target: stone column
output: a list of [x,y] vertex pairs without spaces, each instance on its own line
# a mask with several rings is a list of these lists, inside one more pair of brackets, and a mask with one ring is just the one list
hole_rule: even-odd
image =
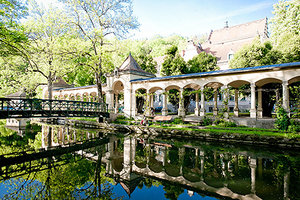
[[284,192],[283,197],[284,195],[284,200],[288,200],[290,199],[289,196],[289,192],[290,176],[290,169],[289,167],[287,172],[285,172],[284,177]]
[[185,153],[185,147],[180,147],[178,151],[179,160],[180,170],[180,175],[183,175],[183,165]]
[[134,90],[132,93],[132,107],[130,108],[132,108],[131,112],[132,116],[136,116],[137,112],[136,105],[136,95]]
[[229,118],[228,103],[229,105],[229,90],[227,85],[225,85],[224,88],[224,92],[223,96],[224,100],[223,99],[224,105],[224,118],[227,119]]
[[201,167],[200,165],[201,177],[201,181],[205,180],[204,179],[204,161],[205,157],[204,156],[204,151],[203,150],[201,151],[200,149],[200,163]]
[[256,159],[254,158],[250,158],[250,162],[251,174],[251,191],[254,195],[256,192],[255,188],[256,182],[256,168],[257,164],[256,163]]
[[235,89],[235,97],[234,95],[235,102],[234,111],[234,115],[235,117],[239,117],[239,111],[238,104],[239,94],[239,90],[237,89]]
[[260,88],[258,88],[258,103],[257,116],[258,118],[262,118],[263,116],[262,101],[262,89]]
[[204,91],[204,87],[201,87],[201,100],[200,104],[201,104],[200,112],[200,116],[205,116],[205,100]]
[[285,110],[288,114],[289,115],[290,115],[289,100],[289,94],[288,83],[287,81],[283,81],[282,86],[283,98],[282,105]]
[[114,110],[115,108],[115,112],[117,115],[119,106],[118,94],[115,94],[115,105]]
[[195,93],[195,111],[194,109],[195,113],[195,116],[199,116],[199,93]]
[[184,100],[183,93],[184,89],[182,88],[181,87],[179,92],[180,92],[179,102],[178,115],[179,116],[185,116],[184,105]]
[[[108,90],[106,94],[106,103],[108,106],[108,110],[111,111],[113,110],[114,101],[113,103],[114,99],[113,94],[113,90]],[[91,101],[89,98],[89,103]],[[90,97],[86,97],[88,98]]]
[[154,108],[154,93],[151,93],[150,100],[150,108]]
[[255,83],[251,83],[251,105],[250,114],[250,118],[256,118],[256,101],[255,88],[255,86],[256,88]]
[[150,106],[151,104],[151,96],[149,92],[149,90],[147,90],[146,100],[145,105],[145,115],[150,116],[151,112]]
[[163,98],[163,102],[162,115],[164,116],[168,115],[168,111],[167,100],[167,95],[165,89],[163,89],[162,92]]
[[218,95],[218,91],[216,88],[214,91],[214,102],[213,115],[216,116],[218,115],[217,100]]
[[132,103],[131,99],[132,95],[132,89],[128,88],[124,88],[124,115],[127,117],[131,117],[131,113]]

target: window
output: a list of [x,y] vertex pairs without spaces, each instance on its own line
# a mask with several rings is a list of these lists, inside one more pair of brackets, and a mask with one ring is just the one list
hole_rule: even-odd
[[233,53],[229,53],[228,56],[228,60],[229,60],[233,59],[234,55]]

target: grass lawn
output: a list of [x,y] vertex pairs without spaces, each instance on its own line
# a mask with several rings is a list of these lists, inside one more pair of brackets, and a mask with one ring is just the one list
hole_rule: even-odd
[[188,131],[188,130],[193,131],[202,132],[200,133],[219,134],[225,134],[223,133],[237,134],[253,135],[262,136],[273,136],[277,137],[296,138],[300,138],[300,134],[293,133],[283,132],[277,130],[269,129],[250,128],[248,127],[228,127],[208,126],[202,129],[193,128],[189,127],[179,127],[175,125],[169,126],[152,125],[149,127],[163,128],[168,129],[172,129]]

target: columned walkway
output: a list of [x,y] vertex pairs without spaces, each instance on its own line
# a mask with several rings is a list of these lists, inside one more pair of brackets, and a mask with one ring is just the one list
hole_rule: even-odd
[[[132,57],[130,55],[122,66],[116,70],[113,74],[107,76],[107,84],[102,86],[110,112],[117,112],[122,108],[125,115],[129,117],[133,117],[137,115],[137,92],[141,89],[145,90],[144,99],[145,101],[144,106],[145,114],[150,114],[151,109],[154,105],[154,100],[153,96],[155,92],[160,91],[161,97],[161,106],[162,108],[161,115],[168,115],[168,103],[170,100],[168,98],[170,90],[178,92],[178,116],[185,116],[184,101],[184,91],[187,89],[193,91],[195,106],[194,112],[195,116],[203,116],[209,111],[204,109],[207,102],[204,94],[207,89],[213,90],[213,107],[212,111],[215,116],[219,113],[221,108],[226,118],[229,110],[227,103],[230,95],[234,97],[234,105],[233,112],[235,117],[240,116],[240,96],[238,88],[245,85],[249,87],[247,90],[250,95],[249,110],[251,118],[263,118],[263,104],[267,99],[264,98],[264,86],[271,84],[276,84],[280,86],[280,90],[276,92],[278,100],[286,111],[290,113],[289,96],[289,91],[288,86],[292,84],[300,81],[300,62],[280,64],[274,65],[216,71],[164,77],[155,77],[139,68]],[[96,86],[88,86],[84,87],[60,89],[54,90],[53,96],[58,99],[80,100],[95,101],[97,96],[97,90]]]

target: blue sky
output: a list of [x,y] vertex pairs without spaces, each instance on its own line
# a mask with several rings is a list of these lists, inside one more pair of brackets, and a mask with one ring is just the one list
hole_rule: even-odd
[[228,21],[230,27],[231,26],[267,17],[272,17],[273,4],[278,2],[275,0],[133,0],[133,7],[134,13],[141,25],[139,32],[136,32],[135,37],[150,37],[157,34],[159,35],[166,36],[172,34],[178,34],[184,36],[191,36],[209,32],[211,30],[219,29],[224,27],[226,21]]
[[[277,3],[279,0],[132,0],[133,4],[133,10],[134,14],[138,19],[140,26],[139,30],[133,32],[133,38],[150,38],[156,35],[167,36],[174,34],[176,34],[187,37],[207,33],[211,30],[219,29],[224,27],[226,20],[230,26],[248,22],[266,17],[272,17],[273,4]],[[51,2],[56,2],[56,0],[36,0],[45,4]]]

